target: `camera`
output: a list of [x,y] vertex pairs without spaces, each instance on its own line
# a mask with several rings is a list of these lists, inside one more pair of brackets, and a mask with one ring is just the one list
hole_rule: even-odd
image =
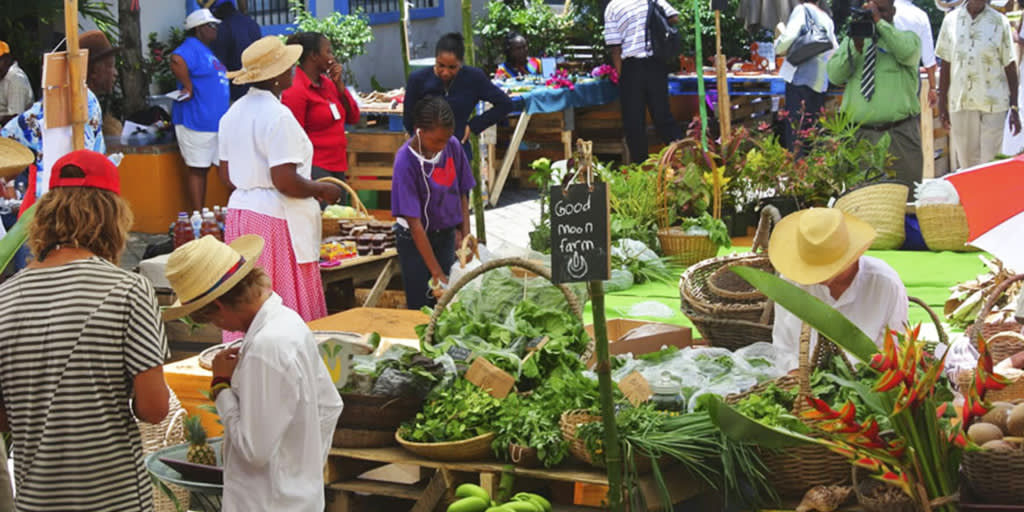
[[875,33],[875,24],[871,10],[867,9],[852,7],[851,12],[848,29],[848,36],[854,38],[868,39],[874,37]]

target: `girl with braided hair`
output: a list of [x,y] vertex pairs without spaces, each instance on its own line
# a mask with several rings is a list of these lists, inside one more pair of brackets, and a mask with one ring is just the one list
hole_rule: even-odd
[[413,135],[395,154],[391,198],[392,214],[396,219],[394,230],[408,309],[420,309],[424,306],[433,306],[447,284],[449,271],[455,259],[455,249],[469,233],[469,210],[468,193],[475,185],[468,159],[458,139],[454,137],[455,116],[447,101],[440,96],[429,96],[417,102],[412,111]]

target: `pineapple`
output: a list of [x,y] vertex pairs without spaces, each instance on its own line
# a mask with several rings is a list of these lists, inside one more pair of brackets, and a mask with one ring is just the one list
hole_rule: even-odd
[[199,415],[190,415],[184,421],[185,431],[186,437],[190,445],[186,460],[191,463],[213,466],[217,466],[215,450],[207,443],[207,433],[201,423]]

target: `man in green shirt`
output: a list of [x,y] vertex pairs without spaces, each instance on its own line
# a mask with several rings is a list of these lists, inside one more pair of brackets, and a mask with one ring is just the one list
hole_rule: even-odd
[[845,86],[841,110],[849,114],[854,122],[860,123],[858,135],[876,143],[887,133],[891,138],[889,153],[895,158],[889,168],[895,171],[897,179],[910,187],[922,178],[923,165],[919,119],[920,105],[918,95],[920,84],[918,64],[920,57],[920,40],[914,32],[897,30],[893,24],[895,9],[892,0],[871,0],[863,8],[870,11],[874,22],[874,37],[870,39],[845,37],[826,65],[830,82]]

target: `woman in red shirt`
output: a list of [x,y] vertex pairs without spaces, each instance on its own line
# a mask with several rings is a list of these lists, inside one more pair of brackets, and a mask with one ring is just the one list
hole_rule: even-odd
[[289,36],[287,44],[300,44],[303,49],[292,86],[284,91],[281,98],[282,103],[289,108],[306,132],[314,147],[312,170],[312,179],[327,177],[344,179],[344,172],[348,169],[346,150],[345,124],[358,122],[360,112],[357,103],[345,87],[342,77],[342,67],[333,57],[329,40],[320,33],[302,32]]

